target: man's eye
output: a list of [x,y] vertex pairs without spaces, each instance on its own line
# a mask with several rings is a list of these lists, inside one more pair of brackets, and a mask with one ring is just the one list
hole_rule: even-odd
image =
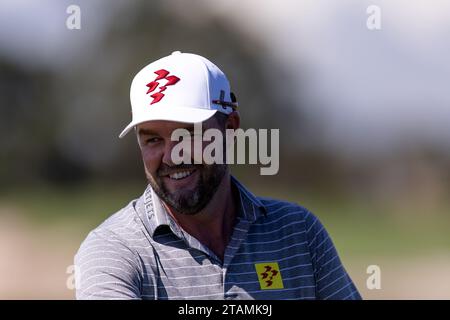
[[152,137],[144,140],[146,141],[145,142],[146,144],[159,142],[162,139],[158,137]]

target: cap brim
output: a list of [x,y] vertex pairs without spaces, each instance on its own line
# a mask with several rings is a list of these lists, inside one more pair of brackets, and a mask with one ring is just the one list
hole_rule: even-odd
[[122,138],[135,126],[145,122],[158,120],[167,121],[179,122],[184,123],[199,123],[204,121],[208,119],[214,115],[218,110],[204,109],[195,108],[177,107],[170,107],[170,109],[166,108],[153,109],[151,112],[147,112],[145,116],[141,117],[127,125],[124,130],[120,133],[119,138]]

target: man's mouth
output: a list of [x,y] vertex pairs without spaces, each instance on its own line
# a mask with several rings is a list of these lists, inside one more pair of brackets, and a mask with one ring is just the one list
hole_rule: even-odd
[[185,170],[176,172],[168,175],[169,178],[175,180],[180,180],[185,178],[189,176],[196,171],[193,169],[191,170]]

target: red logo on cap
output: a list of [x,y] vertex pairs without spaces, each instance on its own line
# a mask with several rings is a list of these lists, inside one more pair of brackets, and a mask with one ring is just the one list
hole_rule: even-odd
[[[166,90],[168,85],[169,86],[176,84],[176,83],[181,79],[173,75],[169,76],[170,72],[166,70],[162,69],[159,70],[154,73],[158,75],[157,76],[154,80],[146,85],[149,88],[146,94],[148,94],[152,92],[158,88],[159,87],[159,91],[152,94],[151,96],[153,99],[150,105],[158,102],[165,96],[162,92]],[[158,86],[160,85],[159,80],[163,80],[163,79],[168,81],[162,86]]]

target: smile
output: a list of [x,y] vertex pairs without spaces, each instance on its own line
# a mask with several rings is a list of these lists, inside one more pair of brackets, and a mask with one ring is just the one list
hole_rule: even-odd
[[195,170],[184,170],[186,171],[182,171],[174,173],[169,175],[170,178],[174,180],[178,180],[183,179],[191,175]]

